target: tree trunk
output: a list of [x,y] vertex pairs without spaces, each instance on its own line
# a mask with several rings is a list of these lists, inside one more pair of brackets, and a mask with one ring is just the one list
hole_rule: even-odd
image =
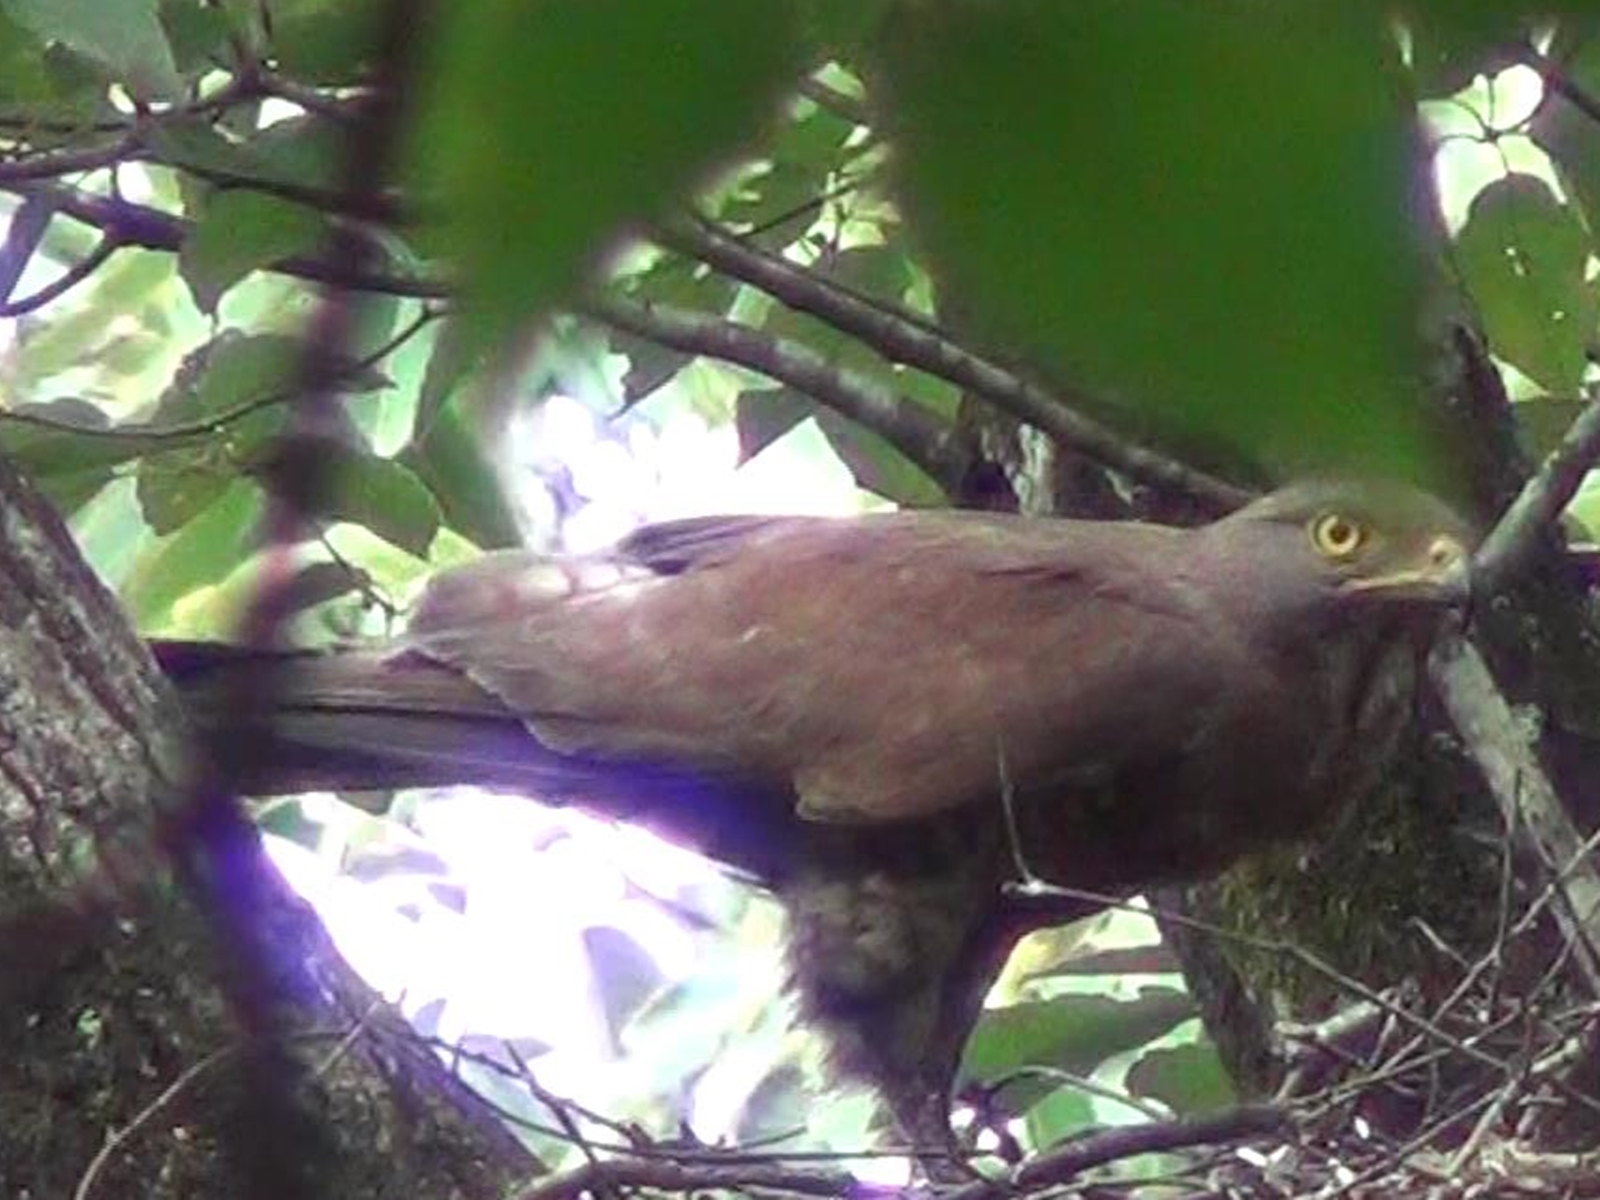
[[339,959],[314,918],[262,858],[253,831],[227,796],[206,801],[187,762],[179,706],[117,606],[78,554],[62,522],[6,462],[0,461],[0,1057],[0,1195],[22,1197],[375,1196],[499,1196],[538,1164]]

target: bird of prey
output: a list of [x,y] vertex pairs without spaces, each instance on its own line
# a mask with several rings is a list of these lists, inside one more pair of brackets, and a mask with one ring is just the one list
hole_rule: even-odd
[[185,695],[208,750],[250,792],[462,783],[493,784],[644,824],[730,864],[774,890],[790,914],[793,974],[807,1013],[832,1035],[841,1066],[880,1085],[904,1126],[927,1131],[992,972],[1013,938],[1041,918],[1008,902],[1006,884],[1021,870],[1061,886],[1113,893],[1213,874],[1256,847],[1313,832],[1320,818],[1372,785],[1410,716],[1419,658],[1442,613],[1463,601],[1470,544],[1467,527],[1434,497],[1401,484],[1315,480],[1289,486],[1199,529],[926,510],[837,519],[745,516],[686,520],[641,529],[603,557],[560,560],[502,551],[439,575],[422,595],[405,636],[390,644],[280,654],[168,644],[156,652]]

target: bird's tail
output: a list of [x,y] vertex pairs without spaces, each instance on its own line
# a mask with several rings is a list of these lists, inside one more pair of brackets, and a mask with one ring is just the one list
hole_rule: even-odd
[[555,803],[576,803],[605,815],[636,821],[758,873],[767,873],[772,820],[789,820],[790,799],[760,794],[768,789],[691,766],[566,754],[543,745],[501,701],[459,673],[414,652],[355,648],[320,652],[259,650],[212,643],[152,642],[154,657],[182,696],[201,747],[242,793],[267,795],[323,790],[364,791],[463,785],[503,788]]

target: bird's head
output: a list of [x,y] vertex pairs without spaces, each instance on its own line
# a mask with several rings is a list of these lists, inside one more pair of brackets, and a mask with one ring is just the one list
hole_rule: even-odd
[[1207,577],[1234,594],[1234,600],[1269,617],[1298,623],[1314,615],[1333,615],[1373,609],[1417,615],[1463,607],[1468,600],[1471,551],[1475,540],[1468,525],[1445,504],[1425,491],[1396,482],[1311,479],[1282,488],[1197,532]]

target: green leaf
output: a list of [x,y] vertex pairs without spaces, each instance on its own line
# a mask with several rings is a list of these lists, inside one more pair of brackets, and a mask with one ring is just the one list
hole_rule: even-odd
[[1512,406],[1520,437],[1526,451],[1532,459],[1541,459],[1556,449],[1569,430],[1572,424],[1589,406],[1589,400],[1574,397],[1561,397],[1542,395],[1516,401]]
[[381,0],[271,0],[272,54],[283,71],[304,82],[318,84],[351,84],[368,82],[366,75],[376,49],[386,7]]
[[[107,437],[93,432],[74,432],[74,427],[92,431],[104,431],[110,426],[102,409],[76,398],[63,398],[45,403],[20,405],[0,415],[0,448],[51,500],[63,514],[71,514],[96,495],[113,478],[115,468],[147,451],[147,444],[136,438]],[[15,416],[32,417],[51,422],[49,427],[17,420]]]
[[739,463],[744,463],[814,413],[816,406],[809,398],[789,388],[762,390],[749,389],[740,393],[736,403],[735,422],[739,440]]
[[[218,500],[237,478],[240,463],[257,453],[283,428],[285,417],[281,400],[286,399],[301,346],[297,340],[276,335],[246,336],[230,329],[186,357],[152,413],[151,425],[169,432],[192,428],[190,436],[168,439],[167,452],[146,457],[139,465],[138,498],[147,522],[157,534],[171,533]],[[204,423],[234,417],[212,432],[204,432]]]
[[446,407],[469,380],[479,363],[469,352],[458,321],[446,320],[433,342],[417,399],[413,440],[424,440]]
[[1572,501],[1567,511],[1571,518],[1580,523],[1588,537],[1593,538],[1600,537],[1600,481],[1591,473]]
[[427,207],[440,215],[442,248],[459,269],[474,339],[489,345],[523,321],[543,314],[573,291],[628,224],[646,219],[755,136],[772,115],[780,88],[791,82],[799,64],[790,3],[737,0],[610,0],[530,5],[521,0],[481,0],[441,8],[429,72],[414,107],[422,118],[411,148],[411,169]]
[[230,487],[237,475],[233,465],[215,444],[210,444],[169,456],[151,456],[141,461],[137,481],[137,498],[145,519],[155,533],[164,534],[176,530],[212,504]]
[[1026,1120],[1030,1145],[1041,1149],[1049,1147],[1074,1134],[1079,1133],[1096,1123],[1096,1115],[1093,1103],[1082,1089],[1069,1084],[1051,1091],[1027,1109]]
[[218,55],[225,51],[229,38],[242,32],[242,23],[225,6],[206,7],[198,0],[159,0],[159,14],[178,70],[187,75],[195,71],[203,72],[213,66]]
[[478,361],[468,348],[459,322],[451,321],[436,338],[419,395],[413,437],[397,459],[414,472],[432,494],[447,526],[486,549],[521,544],[520,534],[499,485],[498,477],[481,444],[481,435],[470,415],[470,393],[466,386]]
[[175,604],[200,587],[221,583],[256,546],[264,503],[263,492],[252,483],[236,479],[216,501],[172,533],[158,540],[133,568],[121,594],[141,632],[154,633],[164,630],[171,620]]
[[282,120],[239,141],[225,136],[210,122],[198,119],[168,121],[149,129],[144,142],[159,161],[178,170],[192,172],[222,185],[231,183],[330,193],[339,185],[339,173],[348,145],[347,133],[335,123],[312,115]]
[[1466,6],[1433,4],[1405,14],[1404,20],[1412,47],[1410,67],[1415,88],[1422,99],[1450,97],[1469,85],[1480,74],[1491,75],[1517,61],[1517,46],[1527,44],[1527,15],[1510,6]]
[[939,484],[883,437],[828,410],[817,410],[816,419],[829,442],[861,487],[893,501],[903,507],[938,507],[948,503],[948,498]]
[[1559,393],[1576,393],[1586,363],[1585,350],[1594,333],[1599,307],[1595,285],[1584,278],[1591,242],[1576,214],[1554,196],[1541,180],[1515,173],[1486,187],[1474,200],[1457,242],[1457,262],[1481,315],[1491,350],[1546,388]]
[[654,959],[628,931],[601,924],[584,928],[580,934],[598,993],[599,1005],[612,1037],[619,1042],[625,1030],[666,981],[666,977]]
[[[960,1070],[961,1080],[993,1084],[1021,1069],[1032,1066],[1051,1067],[1087,1075],[1113,1056],[1143,1046],[1193,1015],[1193,1004],[1185,994],[1174,989],[1146,988],[1137,1000],[1123,1001],[1103,996],[1071,995],[986,1011],[967,1044]],[[1018,1111],[1054,1086],[1024,1080],[1007,1088],[1004,1094]]]
[[324,221],[314,210],[258,191],[229,190],[215,193],[205,205],[205,211],[185,239],[179,255],[179,271],[192,290],[198,309],[211,315],[225,292],[251,272],[286,258],[314,251],[325,234]]
[[1159,1100],[1181,1115],[1215,1112],[1237,1103],[1237,1094],[1214,1046],[1209,1043],[1189,1044],[1149,1050],[1129,1069],[1127,1085],[1132,1094]]
[[[310,516],[358,524],[414,555],[425,557],[440,524],[440,508],[426,486],[402,463],[373,455],[340,443],[320,442],[314,466],[318,474],[316,491],[306,498]],[[292,442],[285,445],[282,453],[293,457],[305,448]]]
[[106,68],[112,80],[123,84],[138,97],[150,99],[176,99],[182,88],[168,41],[158,15],[158,0],[3,0],[12,18],[47,42],[57,42]]
[[519,545],[522,538],[499,486],[497,475],[480,443],[480,436],[458,401],[441,410],[425,434],[415,440],[397,457],[400,462],[409,467],[431,492],[448,527],[486,549]]
[[880,40],[877,82],[907,215],[948,295],[956,296],[986,337],[1175,437],[1242,452],[1281,471],[1348,468],[1415,473],[1427,467],[1434,442],[1415,401],[1416,253],[1407,217],[1414,173],[1408,108],[1393,86],[1394,44],[1373,7],[1278,3],[1274,0],[1016,1],[1005,4],[952,2],[901,7],[898,24]]
[[73,55],[64,55],[47,51],[42,39],[8,15],[5,4],[0,1],[0,102],[17,115],[52,121],[88,121],[105,106],[105,82]]

